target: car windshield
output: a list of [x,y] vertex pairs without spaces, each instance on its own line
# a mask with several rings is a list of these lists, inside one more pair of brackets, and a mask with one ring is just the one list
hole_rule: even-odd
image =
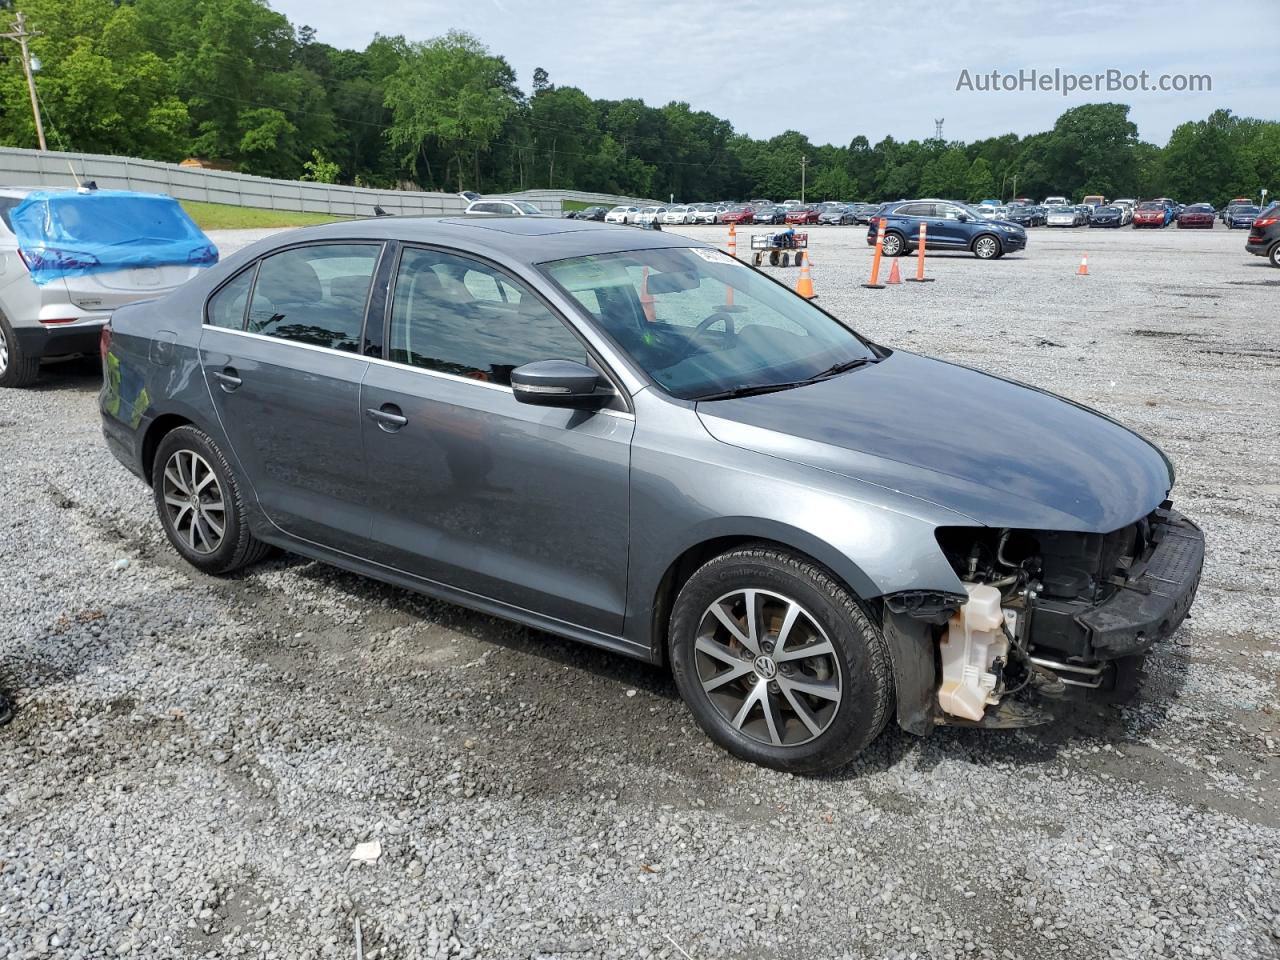
[[1110,213],[1119,214],[1120,212],[1119,208],[1112,206],[1104,206],[1097,209],[1097,213]]
[[596,322],[661,387],[679,399],[699,399],[730,391],[779,388],[822,375],[845,364],[874,360],[876,355],[854,332],[778,284],[720,251],[703,248],[670,248],[579,257],[542,264],[541,269],[579,304]]
[[1160,210],[1164,209],[1164,204],[1157,202],[1144,202],[1139,204],[1137,209],[1142,210]]
[[1242,206],[1238,208],[1235,213],[1247,215],[1255,215],[1261,211],[1257,206]]

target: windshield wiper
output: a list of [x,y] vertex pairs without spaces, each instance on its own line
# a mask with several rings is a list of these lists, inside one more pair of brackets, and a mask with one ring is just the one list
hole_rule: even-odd
[[836,364],[798,383],[804,384],[817,382],[865,365],[878,362],[878,358],[870,357],[861,357]]
[[698,402],[737,398],[780,391],[818,382],[859,367],[878,362],[878,358],[858,358],[836,364],[805,379],[787,382],[758,385],[744,385],[726,390],[693,398]]

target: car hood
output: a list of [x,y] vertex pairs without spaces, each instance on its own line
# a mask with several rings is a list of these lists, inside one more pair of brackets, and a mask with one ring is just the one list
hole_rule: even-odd
[[1099,413],[1046,392],[964,367],[897,351],[881,361],[808,386],[751,397],[699,403],[696,411],[709,433],[722,442],[821,469],[938,504],[988,526],[1110,533],[1146,515],[1165,499],[1173,483],[1173,468],[1157,446]]

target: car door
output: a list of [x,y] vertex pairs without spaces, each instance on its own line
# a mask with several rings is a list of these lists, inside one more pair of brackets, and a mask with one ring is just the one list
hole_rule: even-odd
[[369,533],[364,459],[361,446],[360,384],[370,363],[359,352],[372,282],[384,246],[379,242],[340,242],[301,245],[271,254],[237,275],[211,297],[200,344],[201,364],[219,422],[264,514],[290,535],[349,552],[361,550]]
[[960,217],[963,212],[958,206],[950,203],[939,202],[932,204],[933,214],[929,220],[929,228],[930,246],[933,246],[932,239],[936,232],[939,248],[960,249],[967,248],[977,223],[961,221]]
[[374,501],[372,559],[425,579],[611,635],[621,634],[626,592],[629,462],[634,419],[624,406],[594,412],[519,403],[509,386],[511,369],[538,359],[591,360],[580,339],[528,285],[489,263],[450,251],[408,246],[401,253],[388,311],[386,360],[371,364],[362,387],[363,437]]

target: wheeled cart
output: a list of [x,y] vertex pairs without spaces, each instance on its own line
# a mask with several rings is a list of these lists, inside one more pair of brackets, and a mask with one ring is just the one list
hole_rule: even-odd
[[808,233],[797,233],[792,229],[769,234],[752,234],[750,240],[753,265],[759,267],[767,261],[770,266],[785,267],[801,264],[802,256],[800,252],[808,247]]

